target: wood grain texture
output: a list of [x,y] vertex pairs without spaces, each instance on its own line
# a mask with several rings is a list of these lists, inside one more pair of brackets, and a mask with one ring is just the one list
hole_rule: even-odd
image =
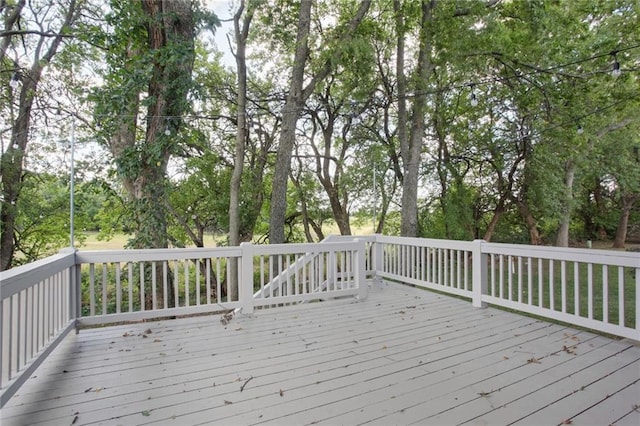
[[2,410],[2,425],[60,424],[75,425],[104,424],[237,425],[264,424],[282,425],[325,424],[329,425],[386,424],[559,424],[568,419],[574,424],[636,424],[639,418],[640,348],[633,344],[491,308],[477,309],[461,300],[405,286],[389,284],[383,288],[371,287],[368,299],[357,302],[353,298],[260,310],[249,316],[237,316],[224,326],[216,315],[90,329],[68,336]]

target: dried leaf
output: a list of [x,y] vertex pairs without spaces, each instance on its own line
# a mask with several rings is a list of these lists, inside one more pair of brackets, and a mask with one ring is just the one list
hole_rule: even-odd
[[162,340],[160,339],[154,339],[153,343],[154,342],[155,343],[162,342]]
[[224,400],[224,403],[227,405],[233,404],[233,402],[228,400]]
[[279,393],[282,398],[284,396],[284,392],[281,388]]
[[85,390],[84,389],[84,393],[86,393],[90,392],[93,388],[91,387],[89,388]]
[[569,425],[572,424],[572,420],[570,419],[565,419],[561,424],[565,425]]
[[127,332],[126,332],[121,336],[126,337],[128,337],[132,335]]
[[540,361],[534,357],[533,357],[529,359],[528,358],[527,363],[533,363],[540,364]]
[[76,415],[75,416],[71,424],[72,425],[73,425],[78,421],[79,417],[80,416]]

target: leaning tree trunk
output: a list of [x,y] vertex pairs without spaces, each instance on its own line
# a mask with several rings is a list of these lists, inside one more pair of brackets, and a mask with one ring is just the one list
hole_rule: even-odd
[[[269,238],[272,244],[285,242],[286,196],[288,180],[291,168],[291,157],[295,140],[295,133],[298,117],[305,102],[313,92],[318,84],[327,77],[336,65],[338,52],[334,52],[322,65],[319,71],[312,77],[307,85],[303,87],[304,74],[308,51],[308,40],[310,28],[312,0],[302,0],[300,6],[296,47],[290,82],[290,89],[284,106],[281,130],[272,185]],[[361,0],[356,13],[337,38],[337,46],[343,40],[351,38],[353,34],[368,11],[372,0]]]
[[622,205],[621,212],[613,244],[613,248],[625,248],[625,244],[627,233],[628,227],[628,223],[631,210],[636,201],[640,200],[640,195],[632,196],[622,196]]
[[310,29],[312,0],[302,0],[300,5],[297,38],[289,90],[284,107],[281,132],[278,147],[272,187],[269,239],[271,244],[284,243],[284,230],[286,211],[286,196],[287,186],[291,165],[291,154],[295,140],[295,132],[298,116],[303,106],[303,83],[305,66],[308,54],[308,40]]
[[530,245],[542,245],[542,240],[538,228],[537,223],[529,207],[525,202],[518,200],[516,203],[519,212],[527,227],[529,233],[530,241]]

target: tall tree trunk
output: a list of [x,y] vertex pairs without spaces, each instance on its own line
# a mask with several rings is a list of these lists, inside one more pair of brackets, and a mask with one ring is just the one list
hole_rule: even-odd
[[569,241],[569,230],[572,213],[573,195],[573,184],[575,176],[576,164],[574,160],[569,160],[565,163],[564,190],[564,197],[559,226],[556,238],[556,247],[568,247]]
[[[402,7],[401,0],[394,0],[394,11],[396,22],[396,31],[397,35],[396,46],[396,67],[397,89],[398,124],[397,135],[401,154],[409,151],[409,147],[407,129],[407,107],[406,86],[405,63],[405,36],[406,32],[405,15]],[[396,168],[396,174],[401,183],[403,179],[403,172],[398,168]]]
[[[246,54],[246,43],[249,29],[253,14],[253,8],[248,9],[241,27],[240,22],[245,6],[244,0],[242,0],[234,18],[234,28],[236,44],[235,56],[237,71],[237,121],[235,159],[230,185],[229,226],[229,246],[236,246],[240,245],[240,196],[241,182],[244,165],[246,140],[248,136],[246,103],[247,99],[247,77]],[[238,300],[238,264],[237,259],[231,259],[230,266],[231,271],[230,292],[229,296],[230,300]]]
[[[305,102],[314,91],[318,83],[324,80],[334,68],[337,61],[336,52],[325,61],[320,69],[303,88],[304,73],[308,51],[308,40],[310,29],[311,12],[312,0],[302,0],[300,6],[296,44],[290,87],[284,107],[281,130],[272,185],[269,239],[272,244],[285,242],[286,195],[288,180],[291,168],[291,156],[295,139],[295,133],[298,117]],[[357,11],[339,36],[337,42],[349,39],[353,34],[368,11],[372,0],[361,0]]]
[[425,116],[427,100],[426,90],[428,86],[428,82],[433,70],[431,57],[433,30],[432,25],[432,14],[436,4],[436,0],[421,0],[421,21],[418,59],[416,75],[416,84],[411,123],[411,128],[408,149],[402,149],[404,177],[403,184],[401,219],[401,235],[411,237],[417,236],[418,226],[418,219],[417,198],[420,166],[421,162],[422,143],[425,129]]
[[[17,214],[17,204],[22,186],[23,162],[28,143],[32,110],[43,71],[57,53],[66,31],[73,25],[78,16],[76,0],[71,0],[66,10],[63,23],[58,33],[51,38],[48,34],[42,34],[38,42],[39,48],[32,60],[33,64],[29,70],[15,71],[20,76],[21,86],[19,90],[19,100],[17,116],[11,125],[11,133],[10,144],[0,158],[0,176],[2,183],[2,199],[0,211],[0,251],[2,255],[0,259],[0,270],[6,270],[12,267],[15,254],[15,230]],[[24,5],[23,1],[14,4],[14,10],[5,17],[5,24],[13,26],[20,21],[19,15]],[[1,47],[3,58],[10,43],[10,36],[5,36],[2,41]],[[45,49],[47,40],[51,40]],[[6,31],[13,27],[5,27]],[[40,56],[41,51],[45,52]]]
[[303,105],[303,85],[304,73],[308,52],[308,38],[310,30],[312,0],[302,0],[300,4],[295,52],[289,91],[286,100],[283,112],[282,127],[280,135],[272,187],[269,239],[272,244],[282,243],[286,240],[284,230],[286,211],[286,195],[288,179],[291,167],[291,153],[294,145],[297,120]]

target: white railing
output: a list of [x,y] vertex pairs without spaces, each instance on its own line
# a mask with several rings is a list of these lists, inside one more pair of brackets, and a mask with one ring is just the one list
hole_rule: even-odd
[[[237,309],[249,314],[255,307],[353,295],[365,297],[364,272],[359,271],[360,265],[365,268],[359,254],[364,255],[364,243],[353,242],[309,244],[254,245],[245,243],[238,247],[193,249],[168,249],[78,252],[75,260],[81,267],[82,296],[80,310],[79,325],[91,325],[181,315],[188,315]],[[239,290],[232,297],[234,285]]]
[[565,249],[561,248],[487,243],[482,242],[482,253],[487,257],[487,287],[481,299],[485,302],[636,340],[640,340],[640,253],[605,250],[579,249]]
[[78,294],[74,287],[76,268],[74,251],[69,251],[17,268],[4,272],[0,275],[2,300],[0,304],[0,317],[2,322],[0,326],[0,363],[1,367],[0,384],[2,391],[0,407],[4,405],[47,356],[69,332],[75,328],[76,309]]
[[491,304],[623,337],[640,340],[640,253],[607,250],[575,249],[490,243],[480,240],[470,242],[377,236],[374,251],[376,277],[426,288],[471,299],[474,306],[479,307]]
[[[75,327],[145,319],[237,310],[250,314],[256,308],[349,296],[365,299],[369,280],[387,280],[426,288],[470,299],[476,308],[492,304],[640,341],[640,253],[614,251],[568,249],[487,243],[481,240],[470,242],[394,237],[375,235],[367,237],[331,237],[319,244],[254,245],[246,243],[238,247],[218,248],[67,252],[0,274],[2,295],[0,336],[2,373],[0,377],[3,405],[65,335]],[[236,285],[237,296],[231,296]]]

